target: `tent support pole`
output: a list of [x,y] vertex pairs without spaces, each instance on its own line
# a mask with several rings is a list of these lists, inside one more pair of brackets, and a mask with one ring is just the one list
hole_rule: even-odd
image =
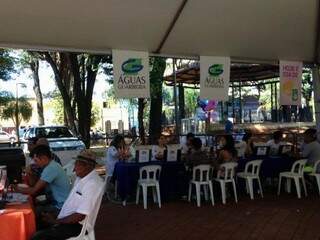
[[176,132],[175,130],[177,137],[178,137],[180,133],[180,126],[179,122],[178,109],[177,94],[177,90],[176,73],[176,60],[175,58],[171,59],[173,60],[173,68],[174,80],[173,93],[174,97],[175,111],[175,118],[176,128]]
[[316,126],[318,134],[319,137],[320,129],[320,79],[319,68],[318,66],[314,66],[312,69],[313,86],[314,92],[314,102],[315,112]]

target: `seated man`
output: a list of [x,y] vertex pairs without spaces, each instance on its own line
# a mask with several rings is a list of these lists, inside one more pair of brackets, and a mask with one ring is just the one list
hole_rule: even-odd
[[42,206],[42,210],[58,212],[67,198],[70,191],[70,185],[69,180],[61,166],[56,162],[52,160],[52,154],[49,147],[45,145],[38,145],[32,150],[30,154],[38,167],[42,168],[42,171],[40,177],[37,181],[33,187],[23,187],[13,186],[13,190],[24,194],[28,194],[34,197],[41,193],[44,189],[52,194],[52,199],[47,199],[49,200],[46,206]]
[[[307,129],[304,133],[304,143],[302,147],[302,156],[303,158],[307,158],[307,162],[304,171],[307,172],[312,172],[315,162],[320,159],[320,144],[317,140],[317,130],[315,129]],[[320,169],[316,169],[319,171],[320,171]]]
[[[26,168],[26,172],[28,181],[28,185],[33,187],[39,179],[41,175],[43,169],[36,164],[35,164],[33,159],[31,153],[34,148],[39,145],[44,145],[49,146],[49,143],[47,139],[45,138],[39,138],[39,139],[36,137],[28,139],[28,149],[30,154],[29,155],[30,161],[29,159],[30,166],[29,164]],[[52,151],[52,159],[61,165],[62,165],[61,162],[60,158],[55,154]]]
[[195,166],[202,164],[208,164],[212,163],[208,157],[206,153],[207,152],[202,151],[202,142],[200,138],[193,138],[192,141],[192,147],[191,154],[187,155],[186,158],[186,165],[191,169]]
[[[51,224],[51,227],[38,232],[33,236],[32,240],[56,240],[65,239],[79,235],[83,226],[79,223],[82,221],[97,207],[97,200],[104,190],[104,183],[95,170],[96,161],[95,160],[95,155],[89,150],[84,150],[77,157],[74,170],[77,176],[74,186],[57,217],[52,214],[43,214],[43,220]],[[89,219],[89,223],[93,228],[93,219]]]

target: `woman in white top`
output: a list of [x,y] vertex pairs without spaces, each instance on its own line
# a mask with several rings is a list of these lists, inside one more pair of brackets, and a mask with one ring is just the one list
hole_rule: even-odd
[[166,144],[166,140],[165,136],[161,135],[159,139],[158,140],[158,145],[153,145],[152,148],[152,161],[160,161],[164,160],[165,149],[166,151],[167,149]]
[[115,165],[119,160],[126,159],[129,155],[128,149],[126,149],[125,144],[125,142],[123,136],[117,134],[111,143],[107,151],[106,158],[106,166],[107,176],[110,177],[113,175]]

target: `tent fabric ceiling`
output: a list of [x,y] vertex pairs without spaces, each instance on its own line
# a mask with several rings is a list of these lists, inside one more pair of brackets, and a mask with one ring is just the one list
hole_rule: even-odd
[[[38,49],[73,49],[81,51],[106,53],[113,49],[143,50],[153,52],[157,49],[177,11],[183,0],[82,0],[72,1],[58,0],[52,1],[30,0],[2,0],[0,11],[0,46]],[[272,60],[283,59],[310,62],[314,61],[317,23],[317,0],[270,0],[266,1],[248,0],[235,1],[231,0],[189,0],[160,51],[163,55],[174,55],[193,56],[204,55],[229,56],[237,58],[246,58]]]

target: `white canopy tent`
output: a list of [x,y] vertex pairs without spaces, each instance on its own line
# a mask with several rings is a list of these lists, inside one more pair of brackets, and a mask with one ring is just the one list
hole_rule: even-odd
[[230,56],[237,59],[272,60],[284,59],[308,62],[314,62],[317,33],[317,26],[318,0],[270,0],[266,1],[248,0],[235,1],[231,0],[98,0],[79,0],[75,1],[57,0],[53,1],[33,0],[2,0],[0,11],[0,46],[5,47],[83,51],[92,52],[107,53],[114,48],[119,49],[142,50],[176,56],[196,56],[201,55]]
[[[319,40],[319,0],[243,0],[239,1],[231,0],[78,0],[57,0],[53,1],[33,0],[2,0],[0,11],[0,47],[21,48],[40,50],[76,51],[96,53],[111,53],[111,49],[144,50],[156,55],[193,58],[200,55],[231,56],[232,61],[263,62],[276,62],[280,59],[287,60],[297,60],[312,65],[318,63],[320,45]],[[315,92],[317,119],[320,119],[318,101],[320,94],[318,68],[314,68]]]

